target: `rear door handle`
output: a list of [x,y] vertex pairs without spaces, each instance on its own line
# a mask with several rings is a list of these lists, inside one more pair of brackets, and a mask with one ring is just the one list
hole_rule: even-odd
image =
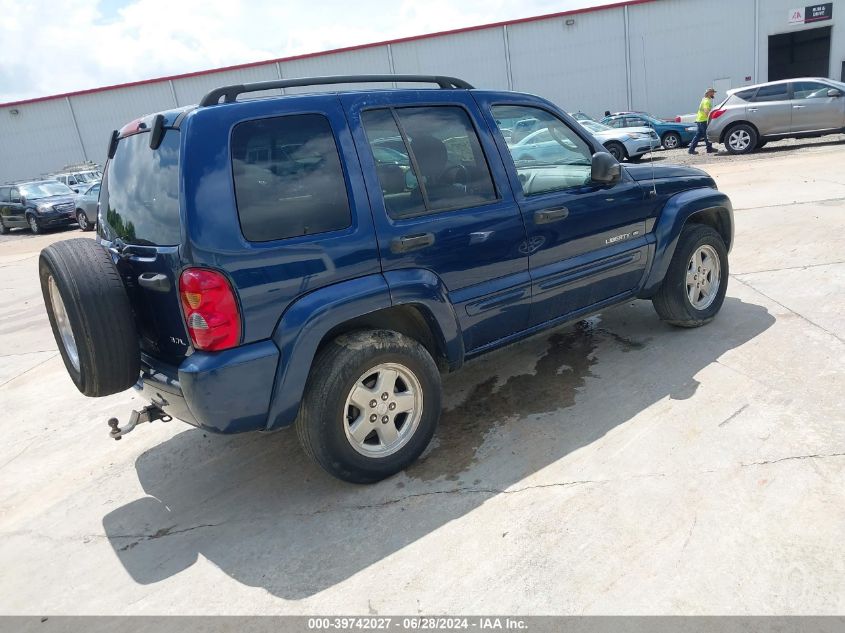
[[748,111],[751,112],[757,112],[758,110],[758,108],[748,108]]
[[431,233],[423,233],[423,234],[403,236],[395,239],[391,241],[390,248],[391,252],[396,253],[403,253],[427,247],[435,243],[435,236]]
[[171,287],[170,281],[166,275],[158,273],[153,273],[147,272],[138,276],[138,282],[141,287],[153,291],[166,293],[170,291]]
[[565,207],[556,207],[535,212],[534,217],[535,224],[544,224],[551,223],[565,219],[569,214],[569,210]]
[[806,107],[807,106],[801,105],[794,105],[793,108],[796,109],[802,109]]

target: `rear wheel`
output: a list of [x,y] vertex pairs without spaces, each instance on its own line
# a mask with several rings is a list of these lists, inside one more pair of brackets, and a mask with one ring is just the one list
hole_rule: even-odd
[[727,286],[729,272],[727,250],[720,234],[710,226],[693,224],[683,228],[665,277],[659,291],[653,298],[653,304],[661,319],[680,327],[698,327],[711,321],[722,306]]
[[35,234],[40,234],[42,231],[37,219],[34,215],[31,214],[27,216],[27,222],[32,233]]
[[680,135],[674,132],[668,132],[662,136],[662,145],[666,150],[676,149],[681,146],[682,142]]
[[605,146],[607,150],[617,161],[621,162],[627,157],[627,153],[624,146],[620,143],[614,141],[610,141]]
[[134,320],[128,297],[118,272],[108,252],[92,239],[78,238],[55,243],[42,250],[39,262],[39,270],[42,292],[53,334],[68,372],[79,391],[88,396],[105,396],[125,390],[138,380],[140,369],[140,356]]
[[744,123],[735,125],[728,130],[724,139],[725,145],[730,154],[746,154],[751,152],[757,147],[758,139],[757,131],[750,125]]
[[0,219],[0,235],[4,235],[9,233],[9,228],[4,225],[2,219]]
[[406,336],[389,330],[366,330],[343,335],[327,344],[317,355],[295,426],[304,450],[330,474],[353,483],[373,483],[401,471],[415,461],[428,445],[434,433],[440,414],[441,389],[439,373],[432,357],[422,345]]

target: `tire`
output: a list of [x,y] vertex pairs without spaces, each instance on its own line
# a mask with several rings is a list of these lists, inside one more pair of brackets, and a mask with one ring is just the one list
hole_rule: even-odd
[[[720,234],[710,226],[689,223],[682,231],[662,285],[652,300],[654,307],[661,319],[672,325],[680,327],[698,327],[712,321],[722,306],[726,292],[729,275],[729,267],[726,247]],[[703,266],[706,277],[702,278],[692,261],[694,256],[698,257],[702,253],[706,254],[710,263],[710,274],[706,273],[707,265]],[[688,284],[702,284],[705,279],[710,283],[699,288]],[[691,294],[696,295],[697,305],[692,304]],[[708,295],[705,291],[705,287],[713,291]],[[715,259],[716,271],[712,268]],[[715,281],[718,285],[712,288]]]
[[728,129],[724,137],[724,144],[729,153],[736,155],[747,154],[757,149],[758,135],[756,130],[753,126],[743,123],[737,124]]
[[610,154],[615,157],[617,161],[621,162],[627,158],[627,153],[624,146],[620,143],[613,141],[606,143],[605,147]]
[[76,215],[78,224],[81,231],[86,232],[94,230],[94,225],[88,221],[87,216],[83,210],[78,209]]
[[[373,483],[401,471],[415,461],[431,441],[441,413],[441,390],[440,375],[433,359],[423,346],[411,338],[389,330],[363,330],[340,336],[323,347],[315,358],[295,427],[304,451],[329,473],[338,478],[353,483]],[[394,389],[384,386],[384,393],[370,393],[383,378],[391,381]],[[408,402],[414,402],[414,408],[394,414],[390,405],[407,406]],[[392,440],[386,440],[381,433],[391,427],[397,433]],[[354,435],[357,424],[363,425],[360,436]],[[362,404],[359,408],[350,403],[355,399]],[[350,420],[355,415],[359,421]]]
[[39,261],[39,274],[43,296],[53,334],[68,372],[77,388],[86,396],[97,397],[121,392],[137,382],[140,370],[140,357],[138,337],[129,300],[119,274],[108,252],[96,242],[87,238],[77,238],[55,243],[42,250]]
[[31,232],[36,235],[42,233],[43,231],[35,215],[30,214],[26,216],[27,222]]
[[678,133],[674,132],[668,132],[662,136],[661,141],[663,148],[669,150],[681,148],[682,142],[681,136]]
[[0,235],[4,235],[8,234],[10,229],[3,224],[2,219],[0,219]]

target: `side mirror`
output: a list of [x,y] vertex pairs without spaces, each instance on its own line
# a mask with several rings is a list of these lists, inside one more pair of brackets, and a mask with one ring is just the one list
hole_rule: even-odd
[[829,89],[827,92],[827,96],[830,97],[838,97],[842,96],[842,92],[840,90],[833,88],[834,89]]
[[591,181],[609,185],[617,183],[621,180],[621,167],[618,161],[610,154],[606,152],[597,152],[592,156],[591,167]]

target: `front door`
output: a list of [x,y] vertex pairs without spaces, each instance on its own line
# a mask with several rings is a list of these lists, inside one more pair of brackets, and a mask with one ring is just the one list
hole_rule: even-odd
[[792,83],[792,131],[797,133],[829,130],[845,128],[845,97],[841,96],[835,97],[828,96],[828,91],[832,89],[832,86],[816,81],[798,81]]
[[[426,90],[412,95],[393,93],[343,96],[361,161],[372,206],[382,266],[389,283],[409,275],[436,275],[445,287],[463,333],[465,349],[469,352],[526,329],[530,304],[530,286],[524,227],[502,164],[484,121],[478,117],[475,103],[468,91]],[[428,105],[405,105],[409,101]]]
[[490,103],[491,120],[504,128],[513,119],[532,117],[540,122],[537,131],[519,143],[508,145],[499,137],[500,147],[513,158],[508,171],[527,229],[532,290],[531,326],[571,316],[578,312],[617,300],[639,287],[647,266],[649,250],[646,234],[646,221],[652,206],[645,203],[643,189],[623,171],[623,181],[611,186],[591,182],[591,163],[594,150],[586,130],[573,121],[566,122],[558,113],[532,105],[518,103],[516,94],[513,102],[505,104]]

